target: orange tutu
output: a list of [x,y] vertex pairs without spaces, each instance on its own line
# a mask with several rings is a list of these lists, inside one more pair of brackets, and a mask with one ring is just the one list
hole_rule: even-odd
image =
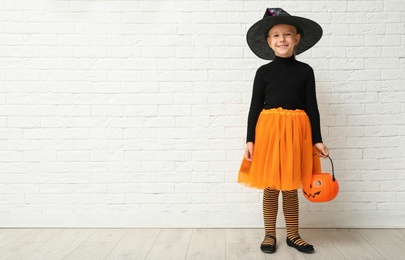
[[302,187],[309,187],[311,180],[311,176],[313,172],[320,172],[320,160],[318,156],[313,156],[315,152],[312,143],[312,137],[310,121],[304,110],[287,110],[280,108],[275,109],[263,110],[260,115],[256,126],[255,141],[253,152],[253,159],[251,162],[243,158],[238,177],[238,182],[252,188],[264,189],[269,187],[281,190],[289,190],[298,189]]

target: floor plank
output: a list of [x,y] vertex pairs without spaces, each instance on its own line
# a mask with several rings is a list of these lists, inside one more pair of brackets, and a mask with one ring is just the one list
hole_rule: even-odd
[[331,260],[344,260],[346,259],[340,252],[336,246],[332,243],[333,244],[325,243],[314,243],[315,251],[315,253],[311,254],[305,254],[303,255],[305,259],[310,260],[326,260],[324,259]]
[[260,251],[259,246],[257,243],[242,243],[244,244],[236,243],[227,243],[226,248],[226,259],[231,260],[237,259],[240,260],[244,260],[248,259],[255,260],[263,260],[265,259],[265,255]]
[[146,258],[146,259],[150,260],[159,259],[171,259],[175,260],[180,259],[185,259],[187,254],[188,249],[192,234],[192,229],[162,229],[159,233],[154,244],[153,245]]
[[392,260],[397,260],[404,259],[405,257],[405,246],[403,245],[385,245],[381,247],[376,247],[376,250],[387,259]]
[[0,253],[1,259],[8,259],[13,260],[18,259],[22,259],[26,257],[42,246],[58,234],[62,232],[62,230],[54,229],[34,229],[32,230],[26,230],[26,233],[4,247],[0,249]]
[[32,253],[23,259],[35,260],[34,259],[42,260],[49,259],[62,259],[68,255],[77,247],[88,237],[96,230],[93,229],[65,229],[63,230]]
[[116,245],[120,242],[127,232],[127,230],[123,229],[98,229],[82,243],[70,254],[64,260],[88,260],[90,255],[94,259],[103,259],[114,249]]
[[[392,232],[401,240],[402,240],[402,244],[404,244],[405,246],[405,229],[391,229]],[[377,230],[378,232],[378,229]]]
[[225,229],[194,229],[193,234],[191,238],[189,249],[187,254],[186,259],[193,260],[197,260],[201,259],[204,260],[208,259],[213,260],[215,259],[222,260],[226,258],[225,255],[226,248],[225,241]]
[[355,229],[330,229],[325,231],[342,255],[347,259],[364,259],[381,260],[385,259],[375,248],[362,237],[359,230]]
[[244,259],[260,260],[264,260],[264,254],[260,251],[259,247],[261,242],[259,236],[257,229],[226,229],[226,259],[232,260],[237,259],[243,260]]
[[376,230],[366,229],[359,230],[358,231],[366,241],[373,245],[402,245],[405,243],[404,242],[400,237],[398,232],[394,232],[397,230],[391,229],[382,229]]
[[262,239],[259,235],[258,230],[256,229],[226,229],[226,242],[229,243],[255,243],[257,244],[261,243]]
[[155,242],[166,243],[189,243],[192,235],[193,230],[191,229],[161,229],[158,236]]
[[300,229],[299,233],[300,233],[301,238],[305,240],[307,243],[315,245],[314,246],[314,247],[319,245],[320,244],[333,244],[333,243],[326,233],[325,230],[321,229]]
[[105,259],[107,260],[116,259],[145,259],[148,253],[152,247],[158,235],[159,231],[158,229],[129,229],[125,235],[122,239]]
[[159,242],[154,244],[150,251],[145,259],[148,260],[156,260],[160,259],[171,260],[185,259],[187,254],[188,246],[189,248],[189,243],[165,243]]
[[11,242],[17,239],[30,231],[29,229],[0,229],[0,248],[4,247],[5,246]]

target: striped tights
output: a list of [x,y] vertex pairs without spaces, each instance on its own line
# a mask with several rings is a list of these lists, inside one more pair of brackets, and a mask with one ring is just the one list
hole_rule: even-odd
[[[297,190],[290,190],[288,191],[281,191],[282,193],[283,212],[285,217],[287,235],[291,241],[299,236],[298,228],[299,224],[299,215],[298,194]],[[263,213],[265,229],[265,235],[268,236],[270,235],[276,237],[276,222],[278,210],[278,200],[280,191],[276,189],[266,188],[263,194]],[[294,243],[298,245],[306,245],[308,244],[299,237]],[[269,244],[274,244],[274,239],[269,237],[263,242]]]

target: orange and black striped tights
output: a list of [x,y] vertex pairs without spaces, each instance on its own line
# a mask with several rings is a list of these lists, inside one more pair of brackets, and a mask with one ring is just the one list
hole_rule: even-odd
[[[294,241],[295,238],[299,237],[298,227],[299,225],[299,214],[298,195],[297,190],[290,190],[288,191],[281,191],[282,193],[283,212],[285,217],[286,229],[288,238]],[[263,212],[265,228],[265,234],[266,236],[270,235],[276,238],[276,222],[278,210],[278,201],[280,190],[268,188],[265,188],[263,195]],[[299,238],[293,242],[297,245],[307,245],[307,243],[300,238]],[[274,239],[268,236],[264,242],[264,243],[274,245]]]

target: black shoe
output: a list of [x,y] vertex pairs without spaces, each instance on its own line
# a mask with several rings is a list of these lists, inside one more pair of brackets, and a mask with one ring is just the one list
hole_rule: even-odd
[[[276,237],[271,235],[266,235],[264,239],[260,247],[260,248],[263,253],[270,254],[275,252],[276,250]],[[274,241],[274,245],[268,244],[263,243],[265,242],[267,238],[272,238]]]
[[288,246],[293,247],[299,251],[305,253],[312,253],[314,252],[314,248],[313,245],[308,244],[302,245],[296,245],[295,242],[300,238],[299,236],[294,238],[295,239],[290,240],[287,235],[287,237],[286,241]]

